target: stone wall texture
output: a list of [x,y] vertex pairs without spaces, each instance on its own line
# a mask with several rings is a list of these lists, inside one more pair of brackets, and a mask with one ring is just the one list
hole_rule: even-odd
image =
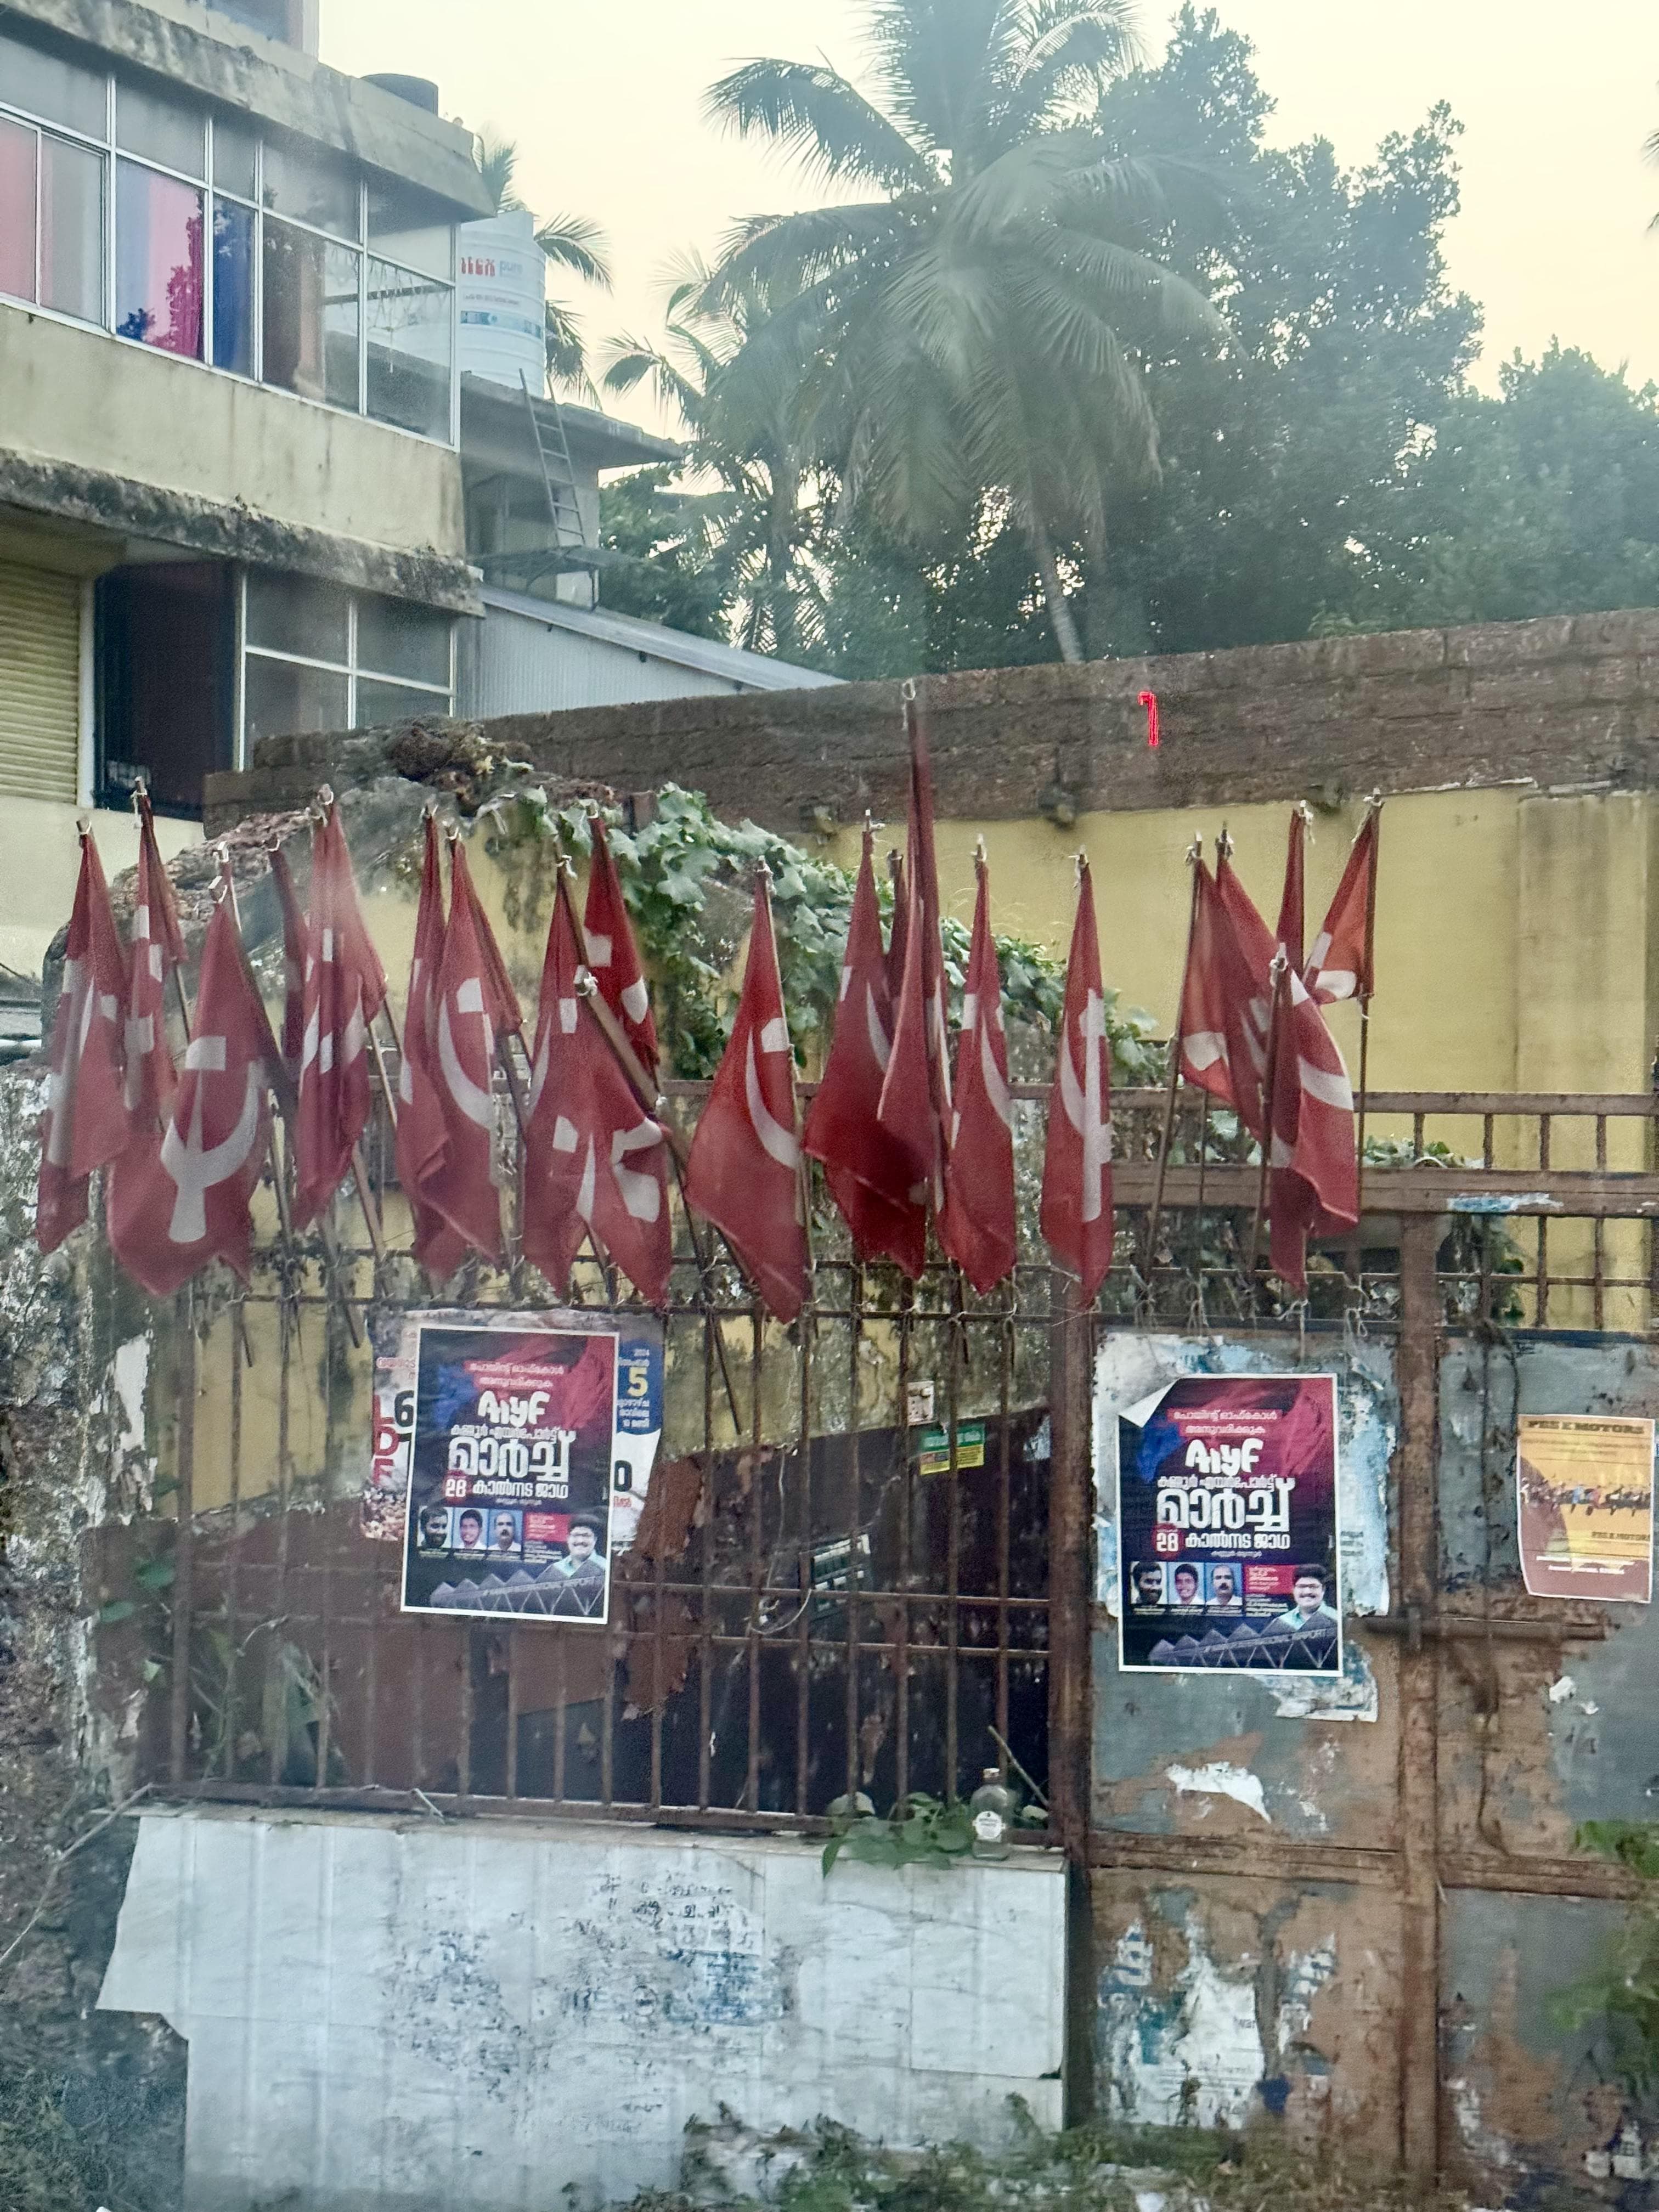
[[[1541,788],[1649,788],[1659,784],[1659,611],[1637,611],[1510,624],[1356,636],[1212,653],[963,673],[924,681],[940,815],[993,822],[1035,815],[1057,784],[1080,812],[1231,805],[1305,796],[1332,805],[1368,793],[1523,782]],[[906,769],[898,685],[889,681],[790,692],[639,703],[432,728],[550,775],[646,792],[669,780],[702,791],[723,815],[750,817],[783,832],[860,820],[866,809],[889,822],[903,819]],[[264,739],[249,771],[210,779],[208,829],[216,833],[247,814],[305,804],[322,778],[352,783],[382,769],[406,730]],[[1164,743],[1149,750],[1139,693],[1152,689],[1161,701]]]

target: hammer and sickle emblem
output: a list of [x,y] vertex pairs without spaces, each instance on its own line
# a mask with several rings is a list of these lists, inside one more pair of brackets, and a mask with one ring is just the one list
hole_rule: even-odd
[[[180,1140],[175,1121],[170,1122],[161,1145],[160,1159],[179,1189],[168,1229],[169,1241],[185,1246],[200,1242],[207,1235],[205,1194],[236,1176],[248,1161],[257,1139],[264,1069],[258,1062],[248,1063],[246,1092],[240,1118],[229,1135],[216,1146],[204,1146],[202,1127],[204,1085],[198,1081],[193,1097],[188,1136]],[[194,1038],[186,1050],[185,1068],[204,1073],[225,1072],[227,1040],[221,1035]]]

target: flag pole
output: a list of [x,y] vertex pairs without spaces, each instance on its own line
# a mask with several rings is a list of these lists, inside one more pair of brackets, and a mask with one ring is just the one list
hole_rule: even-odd
[[1267,1207],[1269,1186],[1278,1060],[1281,1048],[1281,1015],[1289,969],[1287,958],[1282,950],[1276,953],[1270,969],[1272,982],[1272,1001],[1264,1082],[1261,1157],[1257,1197],[1248,1249],[1246,1273],[1252,1281],[1255,1276],[1261,1229]]
[[[723,1328],[713,1309],[707,1278],[712,1261],[703,1246],[686,1190],[685,1170],[690,1151],[678,1128],[665,1114],[666,1104],[598,986],[588,955],[586,931],[571,889],[572,866],[556,842],[556,896],[563,902],[581,963],[577,985],[612,1055],[635,1093],[638,1105],[660,1127],[683,1206],[698,1275],[705,1316],[712,1329],[735,1436],[741,1437],[743,1429],[726,1355]],[[717,1231],[741,1275],[743,1267],[721,1232]]]
[[[394,1134],[398,1125],[398,1108],[394,1087],[389,1083],[381,1042],[371,1018],[365,1025],[369,1047],[380,1091]],[[325,784],[319,787],[318,799],[326,816],[337,813],[337,801],[330,785]],[[384,1014],[394,1046],[401,1052],[401,1044],[387,1000],[380,1011]]]
[[1201,859],[1201,835],[1195,839],[1185,855],[1191,876],[1188,929],[1176,1021],[1170,1042],[1170,1062],[1152,1204],[1148,1224],[1145,1279],[1150,1291],[1156,1264],[1157,1238],[1162,1214],[1168,1161],[1172,1136],[1184,1036],[1182,1026],[1186,983],[1193,953],[1200,894],[1199,867]]
[[1370,1021],[1373,978],[1376,888],[1380,856],[1382,794],[1374,791],[1368,804],[1367,823],[1373,826],[1373,842],[1368,878],[1365,923],[1364,988],[1360,994],[1360,1048],[1359,1091],[1357,1121],[1357,1216],[1363,1220],[1365,1162],[1364,1148],[1368,1100]]
[[[295,1140],[298,1104],[297,1087],[273,1039],[267,1073],[291,1152]],[[222,842],[218,848],[222,876],[227,895],[230,896],[240,958],[249,988],[264,1004],[241,933],[239,902],[229,865],[228,847]],[[330,1224],[319,1215],[317,1224],[319,1237],[337,1282],[342,1255]],[[361,1325],[343,1285],[338,1288],[348,1330],[355,1347],[361,1348],[363,1341]],[[277,1195],[279,1216],[287,1216],[285,1195],[279,1187]],[[285,1235],[292,1236],[291,1227],[284,1221]]]

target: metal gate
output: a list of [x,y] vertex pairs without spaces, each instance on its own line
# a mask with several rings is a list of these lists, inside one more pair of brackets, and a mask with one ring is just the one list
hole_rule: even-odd
[[[764,1317],[732,1267],[700,1264],[682,1226],[668,1324],[668,1426],[638,1540],[620,1569],[608,1628],[406,1618],[397,1612],[397,1550],[364,1536],[359,1516],[373,1321],[424,1298],[397,1236],[399,1205],[382,1132],[369,1165],[389,1254],[352,1244],[342,1201],[340,1260],[268,1237],[246,1295],[184,1294],[177,1315],[171,1690],[150,1771],[168,1793],[282,1803],[817,1831],[839,1797],[966,1796],[986,1766],[1017,1771],[1048,1802],[1048,1838],[1072,1865],[1070,2102],[1078,2116],[1114,2094],[1111,2021],[1142,2002],[1193,2010],[1197,1903],[1216,1986],[1292,2025],[1291,2047],[1262,2049],[1255,2106],[1358,2133],[1419,2179],[1480,2161],[1455,2073],[1484,2031],[1458,1984],[1462,1897],[1618,1899],[1629,1883],[1571,1851],[1566,1815],[1491,1844],[1492,1793],[1542,1788],[1547,1733],[1494,1768],[1492,1715],[1581,1645],[1644,1631],[1525,1599],[1499,1547],[1472,1558],[1463,1522],[1477,1505],[1490,1538],[1503,1516],[1507,1448],[1483,1412],[1474,1507],[1465,1451],[1445,1492],[1442,1396],[1476,1371],[1521,1374],[1531,1345],[1628,1348],[1645,1382],[1659,1196],[1649,1098],[1386,1094],[1370,1102],[1390,1155],[1367,1168],[1364,1236],[1322,1255],[1306,1304],[1288,1310],[1249,1264],[1257,1172],[1198,1105],[1179,1123],[1157,1252],[1146,1249],[1161,1097],[1135,1091],[1117,1099],[1119,1259],[1094,1313],[1079,1314],[1042,1253],[1022,1170],[1023,1261],[1012,1282],[981,1300],[942,1265],[915,1284],[854,1263],[821,1212],[811,1301],[788,1330]],[[1352,1626],[1377,1685],[1378,1720],[1340,1732],[1287,1716],[1219,1738],[1199,1686],[1153,1698],[1116,1674],[1095,1574],[1091,1387],[1101,1345],[1115,1334],[1157,1328],[1227,1342],[1284,1338],[1313,1364],[1365,1336],[1391,1353],[1399,1424],[1389,1492],[1390,1610]],[[448,1302],[515,1307],[550,1302],[529,1269],[476,1267]],[[1300,1990],[1285,1943],[1330,1921],[1338,1935],[1324,1978]],[[1041,1094],[1017,1092],[1021,1161],[1041,1156]],[[1307,1812],[1274,1819],[1262,1790],[1296,1776]],[[575,1294],[608,1305],[619,1287],[587,1263]],[[1224,1766],[1243,1795],[1188,1784]],[[923,1427],[944,1431],[943,1464],[918,1449]],[[694,1115],[702,1087],[677,1085],[677,1111]]]

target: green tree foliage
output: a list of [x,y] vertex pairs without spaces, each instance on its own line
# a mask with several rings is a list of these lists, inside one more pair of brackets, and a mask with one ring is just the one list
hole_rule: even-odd
[[713,562],[697,500],[674,485],[675,465],[661,462],[611,480],[600,488],[600,543],[611,551],[628,556],[634,566],[606,569],[602,596],[606,609],[663,623],[686,633],[725,641],[729,635],[725,582]]
[[713,287],[707,265],[688,256],[671,289],[663,344],[623,337],[613,341],[604,384],[610,393],[628,394],[646,385],[690,432],[692,477],[712,488],[685,495],[684,511],[689,529],[700,534],[708,574],[719,591],[732,642],[794,659],[813,653],[822,641],[822,592],[812,553],[823,535],[826,477],[817,459],[811,421],[813,404],[797,362],[749,343],[795,300],[794,291],[757,276]]
[[1659,604],[1659,386],[1631,386],[1623,375],[1603,371],[1585,354],[1555,345],[1536,363],[1516,357],[1501,368],[1499,398],[1467,392],[1445,411],[1430,442],[1407,457],[1395,496],[1385,504],[1343,611],[1359,625],[1386,628],[1494,621]]
[[1364,582],[1352,549],[1376,539],[1398,501],[1401,458],[1458,398],[1479,337],[1479,309],[1448,285],[1441,238],[1458,204],[1455,122],[1442,106],[1413,133],[1390,135],[1367,168],[1346,172],[1322,139],[1282,152],[1263,144],[1272,103],[1255,75],[1249,42],[1190,5],[1182,8],[1164,61],[1107,88],[1097,118],[1106,140],[1132,157],[1152,147],[1174,148],[1226,180],[1223,212],[1177,220],[1165,240],[1168,254],[1224,308],[1234,335],[1225,345],[1173,350],[1148,359],[1146,382],[1160,428],[1164,467],[1158,485],[1122,503],[1113,557],[1089,564],[1088,628],[1091,651],[1192,650],[1305,636],[1322,616],[1351,609]]
[[1168,350],[1218,337],[1225,326],[1201,292],[1146,250],[1151,228],[1166,223],[1194,182],[1155,152],[1115,159],[1082,118],[1086,100],[1122,71],[1133,54],[1128,0],[875,0],[870,19],[878,101],[825,63],[755,60],[711,88],[710,113],[742,134],[764,138],[834,187],[860,186],[870,197],[741,225],[704,296],[712,305],[767,287],[772,309],[727,369],[727,388],[790,386],[810,403],[817,446],[839,475],[842,511],[862,514],[896,539],[926,546],[982,526],[988,501],[1026,537],[1061,655],[1081,657],[1057,545],[1103,540],[1114,478],[1143,483],[1156,475],[1158,434],[1134,350],[1121,333],[1132,320]]

